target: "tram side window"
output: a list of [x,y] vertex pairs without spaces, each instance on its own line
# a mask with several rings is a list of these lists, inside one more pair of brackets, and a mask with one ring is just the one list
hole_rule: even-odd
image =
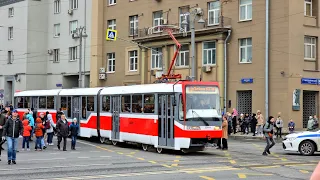
[[125,95],[123,96],[122,97],[122,102],[121,100],[122,108],[122,112],[125,112],[130,113],[131,111],[131,96],[129,95]]
[[30,97],[24,97],[24,108],[30,108]]
[[180,95],[179,98],[179,120],[183,120],[184,119],[183,108],[183,102],[182,95]]
[[39,109],[46,109],[46,104],[47,106],[46,101],[46,97],[39,97]]
[[87,109],[86,111],[87,107],[87,97],[82,97],[82,119],[86,119],[86,113]]
[[55,109],[54,106],[54,96],[48,96],[47,99],[47,104],[46,102],[47,107],[45,108],[50,109]]
[[110,112],[110,96],[103,96],[102,99],[102,111],[106,112]]
[[132,112],[135,113],[142,113],[142,95],[132,95]]
[[87,111],[94,111],[95,110],[94,107],[94,97],[93,96],[89,97],[91,96],[87,97]]
[[145,94],[144,97],[144,102],[143,100],[144,104],[143,102],[144,108],[143,107],[144,113],[154,113],[155,103],[154,105],[155,101],[154,102],[155,98],[154,94]]
[[24,97],[18,97],[17,100],[17,107],[19,108],[23,108],[24,102]]

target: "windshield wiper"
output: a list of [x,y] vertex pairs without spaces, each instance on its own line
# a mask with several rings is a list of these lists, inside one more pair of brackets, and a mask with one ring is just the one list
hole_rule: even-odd
[[192,114],[196,114],[198,116],[198,120],[199,118],[202,122],[203,120],[203,123],[207,126],[209,126],[208,122],[205,120],[200,116],[199,115],[199,114],[192,109]]

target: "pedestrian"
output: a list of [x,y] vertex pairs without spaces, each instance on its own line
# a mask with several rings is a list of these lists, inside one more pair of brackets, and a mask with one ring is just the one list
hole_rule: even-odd
[[314,128],[315,121],[314,120],[312,116],[309,116],[308,124],[307,125],[307,129],[308,131],[312,131]]
[[[4,142],[5,141],[1,141],[2,137],[3,130],[3,126],[4,126],[6,121],[6,117],[4,113],[2,111],[0,114],[0,151],[3,150],[4,150],[2,146]],[[1,152],[0,155],[1,157]]]
[[8,160],[8,165],[12,164],[10,163],[16,164],[16,151],[19,135],[22,135],[23,128],[22,121],[19,119],[18,112],[15,108],[12,112],[12,113],[11,117],[10,115],[4,126],[2,136],[2,140],[7,140],[7,144]]
[[30,150],[29,143],[30,136],[32,129],[31,127],[28,119],[26,119],[22,121],[23,127],[23,135],[22,150],[25,150],[25,146],[27,146],[27,151],[29,151]]
[[314,114],[313,120],[314,118],[314,129],[320,128],[319,127],[319,121],[316,114],[315,116]]
[[241,113],[239,118],[238,121],[239,125],[238,132],[242,132],[243,134],[243,129],[244,115],[245,114]]
[[244,118],[243,125],[243,134],[249,134],[249,126],[251,122],[251,118],[248,113],[246,113]]
[[282,138],[282,131],[283,125],[283,121],[281,117],[281,113],[279,111],[278,116],[278,117],[276,121],[276,128],[277,130],[276,135],[278,139],[278,137]]
[[256,114],[254,113],[252,114],[251,127],[251,131],[253,134],[253,136],[256,136],[256,129],[257,123]]
[[35,125],[33,115],[33,111],[30,111],[28,115],[26,115],[27,120],[28,119],[30,127],[31,127],[30,137],[29,138],[29,142],[33,140],[32,139],[34,132],[34,123]]
[[266,146],[264,151],[262,155],[268,156],[267,155],[267,153],[270,154],[270,150],[275,144],[275,142],[273,138],[273,134],[274,122],[275,120],[273,116],[269,116],[268,121],[263,125],[263,129],[264,135],[265,136],[267,145]]
[[[42,131],[43,137],[41,139],[41,144],[44,150],[45,148],[46,150],[46,145],[44,139],[44,137],[46,133],[46,129],[44,128],[42,129],[43,133]],[[42,125],[45,126],[46,120],[46,115],[44,113],[40,113],[40,117],[42,122]]]
[[232,132],[232,114],[228,112],[227,112],[228,126],[229,124],[228,129],[228,134],[229,136]]
[[43,130],[44,128],[41,118],[37,118],[36,121],[35,130],[36,140],[35,151],[40,150],[38,151],[42,151],[43,145],[41,141],[42,141],[43,137]]
[[264,118],[260,110],[259,111],[258,109],[256,118],[258,122],[257,125],[257,135],[259,136],[263,136],[263,130]]
[[80,128],[76,118],[74,118],[72,124],[70,124],[70,132],[72,141],[71,144],[71,150],[76,150],[75,148],[76,144],[76,140],[78,135],[79,128]]
[[[217,149],[228,150],[228,145],[227,141],[228,137],[228,123],[227,116],[223,116],[222,129],[222,135],[221,139],[218,140],[217,147],[218,145]],[[221,140],[222,142],[222,148],[221,145]]]
[[291,135],[294,131],[295,128],[295,124],[293,120],[294,119],[290,119],[290,123],[289,121],[288,125],[289,132]]
[[63,151],[67,151],[66,148],[66,143],[69,132],[68,120],[67,122],[65,115],[61,115],[61,119],[59,120],[58,121],[56,125],[57,134],[58,138],[58,142],[57,146],[60,151],[60,144],[63,138]]
[[53,139],[54,131],[53,127],[54,129],[55,125],[53,121],[52,116],[51,114],[48,114],[47,118],[49,119],[46,122],[46,127],[47,131],[46,129],[47,135],[47,141],[48,145],[52,146],[53,145],[53,141],[52,141]]

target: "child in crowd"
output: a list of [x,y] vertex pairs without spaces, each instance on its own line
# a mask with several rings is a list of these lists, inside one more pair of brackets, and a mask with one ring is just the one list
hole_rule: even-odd
[[295,124],[293,121],[293,119],[290,119],[290,123],[289,121],[288,126],[289,132],[290,134],[294,132]]
[[25,146],[27,146],[27,150],[29,151],[30,150],[29,146],[29,142],[30,136],[32,129],[30,125],[29,126],[29,121],[28,119],[24,119],[22,123],[23,123],[23,137],[22,150],[25,150]]
[[71,123],[69,128],[70,130],[72,140],[71,143],[71,150],[76,150],[75,148],[77,136],[78,136],[79,124],[78,125],[77,120],[78,119],[74,118],[72,123]]
[[35,151],[37,151],[39,147],[39,151],[42,151],[42,145],[41,141],[43,136],[43,130],[44,128],[41,118],[37,118],[36,121],[35,129],[36,141]]

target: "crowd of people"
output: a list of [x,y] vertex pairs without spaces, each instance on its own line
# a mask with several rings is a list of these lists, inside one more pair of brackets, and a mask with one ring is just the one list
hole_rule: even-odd
[[70,125],[62,111],[58,111],[56,118],[58,122],[55,124],[52,116],[49,112],[43,113],[38,114],[34,109],[29,109],[24,113],[23,118],[19,117],[18,111],[8,106],[2,109],[0,116],[0,162],[1,160],[1,151],[5,149],[2,146],[6,141],[7,145],[7,150],[8,164],[16,164],[16,152],[18,152],[18,143],[19,137],[22,137],[22,150],[30,151],[30,143],[35,136],[35,151],[41,151],[47,148],[47,146],[53,146],[53,138],[55,133],[58,140],[57,146],[60,151],[61,143],[63,140],[63,151],[67,151],[66,147],[67,141],[67,137],[71,135],[71,149],[75,150],[77,136],[80,128],[76,118],[75,117]]

